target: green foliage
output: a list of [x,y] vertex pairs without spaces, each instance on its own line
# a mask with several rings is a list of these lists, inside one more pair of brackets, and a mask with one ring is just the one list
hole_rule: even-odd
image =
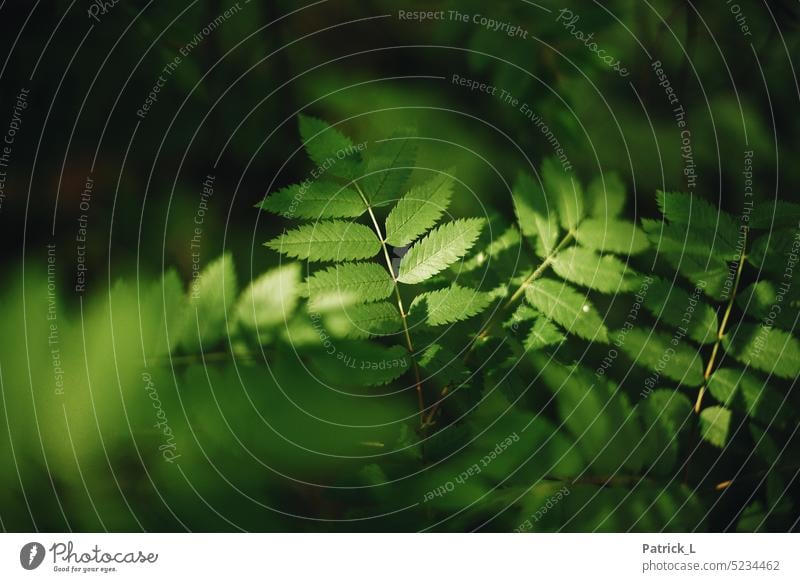
[[800,342],[790,334],[782,330],[764,325],[742,324],[732,331],[723,341],[724,348],[735,358],[744,364],[781,378],[792,379],[800,375]]
[[300,265],[296,263],[292,263],[268,271],[250,283],[240,296],[235,309],[236,319],[240,325],[250,330],[257,330],[261,333],[265,333],[288,322],[293,315],[299,301],[301,293],[301,287],[300,283],[301,273]]
[[189,351],[197,351],[211,347],[225,337],[229,319],[229,315],[237,296],[237,283],[232,257],[228,254],[224,254],[206,267],[192,284],[188,298],[191,309],[189,315],[186,319],[181,341],[182,346]]
[[[433,368],[449,353],[444,347],[432,343],[419,354],[413,354],[412,330],[457,323],[483,313],[497,297],[496,292],[482,291],[454,283],[447,287],[415,289],[421,283],[435,284],[434,278],[465,257],[478,240],[486,220],[475,218],[458,218],[434,228],[448,208],[454,190],[453,170],[440,171],[403,193],[398,190],[406,184],[415,162],[417,148],[411,130],[399,130],[389,139],[371,144],[362,158],[355,153],[351,139],[317,119],[300,116],[300,132],[311,161],[322,167],[331,167],[331,174],[343,182],[315,182],[290,186],[269,195],[259,208],[286,218],[315,220],[285,232],[265,245],[288,256],[312,262],[339,262],[309,274],[303,285],[310,322],[296,323],[289,336],[293,343],[322,341],[325,355],[311,365],[322,380],[335,384],[343,382],[359,386],[375,386],[395,381],[413,368],[419,384],[420,368]],[[389,343],[402,337],[403,345],[385,345],[363,340],[383,338]],[[368,213],[369,224],[335,219],[358,218]],[[392,204],[381,225],[378,215],[385,205]],[[487,252],[493,254],[503,251],[493,242]],[[407,288],[417,291],[410,303],[405,295]],[[503,247],[513,244],[513,229]],[[340,345],[334,345],[330,338],[346,340]],[[386,301],[394,294],[397,303]],[[452,367],[453,357],[444,366]],[[400,249],[401,258],[391,247]]]
[[768,424],[772,422],[782,422],[779,417],[782,397],[762,378],[752,373],[730,368],[720,368],[714,372],[708,382],[708,389],[715,399],[725,406],[739,410],[756,419]]
[[573,246],[557,254],[552,262],[552,268],[561,278],[576,284],[605,293],[632,291],[639,287],[641,283],[639,276],[619,259],[612,255],[601,256],[590,250],[579,246]]
[[361,182],[370,202],[376,205],[390,201],[401,192],[410,176],[415,164],[418,150],[415,131],[411,129],[402,129],[394,132],[388,139],[380,140],[370,145],[366,152],[364,171]]
[[553,204],[552,198],[548,199],[544,191],[534,179],[527,175],[520,174],[514,186],[513,197],[516,214],[520,229],[523,235],[537,238],[537,253],[542,256],[549,254],[555,247],[558,242],[559,232],[557,217]]
[[275,239],[266,243],[266,246],[290,257],[312,261],[342,261],[371,258],[380,251],[380,242],[373,231],[364,225],[337,220],[330,220],[302,226],[284,233]]
[[340,310],[328,314],[327,323],[332,330],[338,330],[341,336],[356,339],[365,339],[369,337],[387,335],[399,332],[401,328],[401,317],[396,307],[392,303],[381,301],[376,303],[345,306]]
[[576,240],[585,247],[601,251],[632,255],[641,253],[648,249],[650,245],[646,235],[640,228],[629,222],[621,219],[588,218],[582,221],[575,234]]
[[525,340],[524,347],[529,351],[537,351],[546,347],[559,344],[565,340],[565,335],[549,320],[543,317],[537,317],[530,331]]
[[692,386],[700,386],[703,382],[703,371],[700,356],[692,347],[676,340],[675,336],[652,330],[648,331],[636,328],[629,331],[622,348],[635,362],[651,371],[685,385]]
[[470,219],[459,219],[444,224],[435,229],[412,246],[403,259],[397,279],[400,283],[411,284],[420,283],[429,279],[452,265],[464,256],[474,245],[484,225],[484,219],[474,218]]
[[621,214],[624,208],[627,197],[625,186],[618,174],[613,172],[609,172],[595,178],[591,182],[587,190],[588,198],[592,204],[590,214],[597,219],[603,221],[611,219]]
[[391,277],[385,268],[376,263],[342,263],[316,272],[306,280],[305,285],[312,307],[318,309],[333,305],[344,305],[377,301],[388,298],[393,293],[394,285]]
[[[226,478],[252,480],[254,458],[266,468],[249,496],[275,489],[274,498],[308,500],[315,512],[351,522],[380,514],[399,529],[518,529],[559,492],[558,507],[530,525],[534,530],[682,530],[714,527],[707,511],[720,497],[713,485],[730,480],[739,470],[760,471],[782,464],[798,401],[790,385],[800,374],[800,348],[791,318],[799,305],[795,288],[753,269],[753,255],[775,265],[787,246],[762,241],[779,217],[764,210],[744,233],[734,219],[694,194],[658,193],[656,200],[664,218],[634,221],[623,215],[628,201],[624,182],[612,173],[595,178],[588,187],[554,160],[544,161],[537,178],[518,176],[504,215],[493,207],[482,217],[470,217],[453,190],[462,177],[458,167],[415,171],[417,148],[414,134],[405,129],[356,151],[350,138],[317,119],[302,117],[299,125],[311,163],[329,167],[323,180],[287,186],[269,194],[258,207],[280,219],[268,221],[272,266],[238,289],[234,257],[228,253],[207,264],[187,290],[175,271],[137,289],[123,282],[114,287],[106,303],[86,313],[99,344],[90,348],[106,366],[81,379],[67,409],[86,427],[96,421],[80,404],[93,385],[115,383],[114,352],[129,354],[119,367],[139,384],[143,362],[160,390],[181,446],[186,476],[209,475],[209,459],[221,458]],[[787,483],[773,476],[736,520],[741,529],[769,513],[765,506]],[[124,405],[102,425],[109,436],[125,424],[127,411],[153,425],[148,401],[123,392]],[[46,347],[47,320],[33,324],[12,313],[0,343],[11,349],[9,338],[24,330]],[[154,477],[182,512],[193,508],[166,470]],[[47,412],[43,439],[48,449],[69,452],[52,424],[61,418]],[[111,338],[107,332],[110,315],[137,337]],[[138,436],[151,453],[164,444],[150,432]],[[65,340],[79,345],[80,327],[64,325]],[[80,353],[68,359],[70,370],[80,370]],[[38,369],[31,372],[33,383],[48,381]],[[90,439],[86,431],[75,430],[79,443]],[[10,373],[24,378],[27,370],[17,365]],[[120,302],[137,307],[117,315]],[[89,460],[104,463],[102,452]]]
[[777,285],[771,281],[763,280],[752,284],[741,292],[737,298],[737,302],[740,308],[748,312],[752,317],[791,331],[796,325],[793,317],[784,315],[786,309],[790,313],[800,311],[800,293],[796,287],[787,284]]
[[426,323],[431,326],[445,325],[465,320],[481,313],[492,303],[493,297],[491,293],[477,291],[454,284],[447,288],[423,293],[415,297],[410,307],[410,316],[414,319]]
[[657,389],[638,405],[643,424],[646,428],[645,433],[640,445],[649,454],[654,471],[660,475],[669,475],[678,462],[681,449],[681,441],[692,424],[692,416],[691,403],[687,397],[677,391],[666,389]]
[[419,186],[412,189],[393,207],[386,220],[386,242],[396,247],[402,247],[410,244],[436,224],[448,207],[452,195],[453,185],[453,178],[446,174],[440,174]]
[[300,133],[305,148],[312,161],[319,167],[330,167],[330,172],[335,176],[342,178],[352,178],[360,165],[360,156],[354,148],[352,141],[337,129],[316,118],[300,115],[299,120]]
[[602,320],[601,316],[585,296],[567,285],[550,279],[542,279],[529,285],[525,292],[527,300],[547,318],[552,320],[571,333],[590,341],[608,342],[608,331]]
[[549,192],[555,201],[561,226],[566,230],[574,232],[584,217],[585,212],[582,187],[578,181],[572,176],[563,171],[554,159],[546,159],[542,166],[542,179],[545,191]]
[[299,185],[289,186],[272,194],[260,203],[259,207],[270,212],[289,218],[321,219],[328,218],[357,218],[366,212],[366,206],[357,192],[332,182],[316,181],[305,186]]
[[679,286],[675,286],[662,279],[656,278],[650,285],[643,304],[653,315],[656,319],[661,320],[676,329],[685,329],[688,336],[693,340],[701,344],[713,343],[716,339],[718,327],[718,319],[715,311],[699,298],[691,296]]
[[731,426],[731,411],[725,407],[719,406],[711,406],[702,411],[699,418],[701,435],[704,440],[717,447],[724,447],[727,442]]

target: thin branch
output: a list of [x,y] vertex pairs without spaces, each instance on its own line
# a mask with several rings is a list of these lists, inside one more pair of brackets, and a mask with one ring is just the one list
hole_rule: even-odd
[[380,227],[372,207],[364,193],[356,181],[354,185],[366,207],[376,233],[380,241],[386,265],[392,278],[397,305],[400,313],[406,344],[409,351],[414,371],[417,396],[420,415],[420,426],[425,427],[425,406],[420,371],[415,356],[415,352],[408,325],[408,316],[402,299],[396,274],[395,274],[388,248]]
[[744,234],[744,239],[738,265],[733,288],[717,334],[716,340],[713,347],[712,352],[704,372],[704,381],[698,392],[698,394],[694,408],[694,413],[699,414],[702,406],[703,398],[707,389],[708,382],[713,373],[719,351],[723,340],[736,298],[742,275],[744,265],[746,258],[747,230],[745,227]]
[[574,239],[574,231],[570,230],[559,243],[545,258],[542,262],[520,286],[517,290],[511,297],[504,307],[505,310],[512,305],[522,296],[529,285],[540,277],[549,266],[561,250]]
[[474,337],[466,352],[465,361],[472,352],[480,339],[487,336],[496,323],[496,318],[499,313],[508,309],[523,295],[528,286],[536,280],[539,279],[559,253],[574,239],[574,231],[569,230],[555,248],[544,258],[540,264],[523,282],[511,297],[501,309],[494,312],[487,322],[482,332]]

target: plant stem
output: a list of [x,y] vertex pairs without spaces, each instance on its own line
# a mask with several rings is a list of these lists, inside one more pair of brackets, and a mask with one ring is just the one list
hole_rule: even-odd
[[414,371],[416,388],[420,418],[420,426],[424,428],[425,424],[425,408],[420,371],[414,353],[415,352],[408,325],[408,316],[402,299],[396,274],[395,274],[388,248],[380,227],[372,207],[357,182],[353,183],[366,207],[376,233],[380,241],[386,265],[393,280],[394,290],[397,304],[401,318],[406,344],[410,354]]
[[542,262],[520,286],[517,290],[511,297],[504,307],[506,309],[516,302],[524,293],[527,287],[541,276],[562,249],[574,239],[574,231],[570,230],[557,245],[545,258]]
[[561,250],[574,239],[574,231],[569,230],[555,248],[545,257],[537,268],[529,275],[506,303],[501,310],[495,311],[489,319],[484,327],[484,331],[476,336],[473,340],[466,353],[465,359],[471,354],[480,338],[486,336],[491,330],[496,322],[496,317],[500,312],[509,309],[524,293],[526,288],[543,274]]
[[747,228],[744,231],[744,239],[735,277],[734,285],[719,328],[712,352],[704,372],[704,381],[699,390],[694,409],[695,414],[699,414],[701,409],[704,395],[707,390],[708,382],[713,372],[716,361],[727,327],[732,311],[740,283],[746,256]]

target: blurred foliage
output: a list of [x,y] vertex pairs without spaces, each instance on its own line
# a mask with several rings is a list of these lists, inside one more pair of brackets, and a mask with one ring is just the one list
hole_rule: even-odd
[[[1,76],[0,119],[9,120],[20,87],[32,89],[0,207],[5,269],[0,327],[0,407],[6,429],[0,440],[0,526],[6,530],[527,531],[796,530],[800,504],[797,479],[798,292],[793,266],[800,215],[794,194],[800,171],[790,160],[799,152],[797,76],[791,60],[800,43],[796,2],[740,3],[749,35],[726,7],[668,2],[567,3],[576,25],[631,72],[621,78],[557,19],[564,4],[515,2],[322,2],[306,8],[285,0],[246,3],[206,35],[202,30],[235,4],[122,2],[95,21],[65,0],[33,12],[24,2],[2,7],[0,42],[9,58]],[[367,143],[332,181],[345,189],[363,168],[377,176],[360,180],[369,193],[390,176],[383,200],[371,200],[382,228],[400,196],[425,197],[448,210],[422,217],[417,228],[395,228],[390,260],[402,270],[405,248],[436,225],[482,217],[487,224],[453,264],[402,290],[418,352],[409,354],[389,294],[373,307],[310,293],[326,266],[288,258],[261,246],[311,218],[279,206],[328,154],[302,145],[334,131],[351,144]],[[398,18],[398,10],[459,10],[469,21],[414,22]],[[87,293],[75,291],[80,215],[87,215]],[[159,76],[182,50],[186,53],[144,119],[136,115]],[[339,222],[373,227],[369,218],[337,189]],[[674,109],[665,89],[674,90],[690,131],[691,167]],[[527,30],[524,40],[472,21],[479,14]],[[413,368],[419,367],[430,422],[421,428]],[[393,369],[352,370],[350,361],[404,361]],[[453,75],[498,87],[494,96],[452,83]],[[410,140],[415,146],[414,163],[388,149]],[[429,182],[436,174],[453,176],[446,197]],[[95,180],[89,209],[80,207],[88,176]],[[297,116],[313,121],[298,140]]]

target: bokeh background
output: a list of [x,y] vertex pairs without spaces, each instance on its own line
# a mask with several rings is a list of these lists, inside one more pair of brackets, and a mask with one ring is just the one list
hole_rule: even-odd
[[[383,139],[399,127],[414,126],[424,138],[417,163],[426,167],[456,167],[462,184],[450,211],[457,215],[514,215],[508,183],[554,154],[552,141],[515,106],[452,82],[453,74],[495,86],[530,106],[552,132],[578,175],[587,182],[604,171],[619,173],[629,193],[626,218],[658,217],[655,190],[687,190],[681,131],[652,63],[660,60],[688,120],[696,182],[691,192],[738,216],[743,205],[745,152],[752,151],[754,188],[764,199],[796,200],[800,182],[797,59],[800,54],[800,5],[793,1],[685,2],[681,1],[531,2],[324,1],[309,3],[269,0],[97,3],[92,1],[0,2],[0,134],[17,124],[8,156],[0,216],[3,315],[0,327],[0,526],[5,531],[210,531],[513,530],[562,486],[548,481],[514,505],[523,481],[505,489],[497,485],[520,464],[515,458],[431,507],[417,502],[527,421],[514,410],[497,423],[503,405],[488,403],[474,418],[473,432],[490,429],[457,457],[431,467],[415,447],[414,425],[397,421],[414,414],[415,402],[408,391],[381,398],[357,398],[321,388],[304,366],[317,347],[266,335],[256,342],[229,326],[234,338],[212,337],[198,350],[179,338],[185,325],[170,299],[187,290],[194,274],[225,254],[238,291],[281,260],[261,245],[286,226],[254,208],[268,192],[304,179],[310,167],[298,135],[297,115],[302,112],[335,123],[357,141]],[[613,487],[585,478],[570,497],[587,501],[586,509],[569,514],[566,504],[536,529],[562,531],[793,529],[797,526],[796,454],[775,468],[781,483],[765,484],[760,465],[744,472],[758,477],[722,495],[712,487],[738,467],[751,441],[730,452],[701,448],[694,473],[666,488],[658,481],[641,483],[632,495],[623,478]],[[627,77],[609,68],[556,18],[563,8],[579,16],[574,28],[589,33],[626,67]],[[414,22],[399,17],[398,11],[457,10],[470,20]],[[526,470],[528,483],[570,443],[559,436]],[[527,38],[496,32],[472,21],[475,14],[521,27]],[[795,453],[796,418],[775,435]],[[465,435],[452,430],[430,446],[451,447]],[[144,115],[137,114],[159,82],[158,98]],[[572,475],[582,460],[567,458],[561,474]],[[768,487],[780,488],[780,503],[768,501]],[[722,456],[712,475],[699,469]],[[165,439],[159,419],[167,424],[174,438]],[[214,193],[202,190],[211,175]]]

